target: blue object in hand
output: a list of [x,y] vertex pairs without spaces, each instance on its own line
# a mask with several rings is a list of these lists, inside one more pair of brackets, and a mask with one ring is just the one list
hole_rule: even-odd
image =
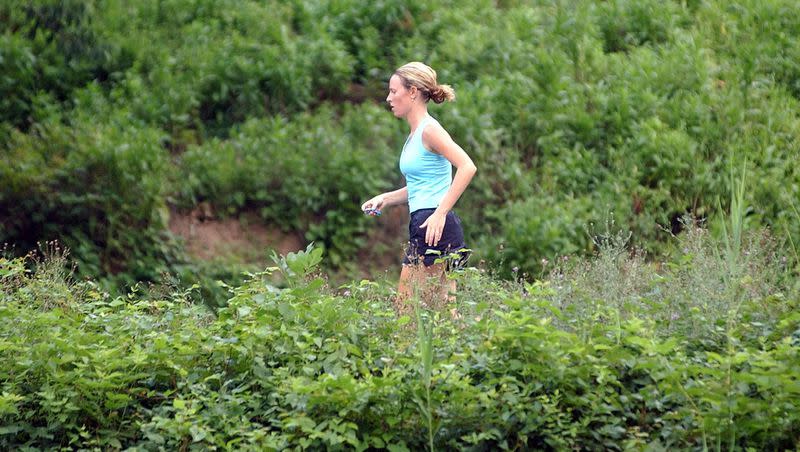
[[369,209],[369,208],[364,210],[364,213],[369,216],[379,216],[381,215],[381,211],[378,209]]

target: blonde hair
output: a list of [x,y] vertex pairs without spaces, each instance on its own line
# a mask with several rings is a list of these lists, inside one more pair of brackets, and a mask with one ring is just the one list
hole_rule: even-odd
[[421,62],[410,62],[397,69],[394,74],[399,76],[403,82],[404,86],[409,89],[414,85],[424,97],[425,101],[432,100],[438,104],[447,101],[451,101],[455,99],[455,93],[452,87],[448,85],[439,85],[437,81],[437,75],[435,70]]

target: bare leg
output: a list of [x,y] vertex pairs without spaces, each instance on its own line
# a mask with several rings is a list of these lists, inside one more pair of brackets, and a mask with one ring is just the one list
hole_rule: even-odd
[[453,306],[456,300],[456,291],[457,285],[455,280],[448,279],[447,276],[445,264],[435,264],[425,269],[429,288],[428,295],[430,299],[430,305],[444,307],[450,305],[450,310],[451,314],[454,318],[459,317],[455,306]]
[[449,286],[443,264],[435,264],[428,267],[424,267],[424,272],[427,290],[425,291],[431,305],[441,305],[448,297]]
[[456,294],[457,284],[455,280],[447,278],[447,274],[443,271],[440,276],[441,293],[440,295],[441,299],[446,300],[449,304],[455,303],[456,299]]
[[[395,304],[397,311],[402,314],[410,313],[412,308],[410,301],[416,292],[421,300],[427,307],[442,307],[455,303],[456,281],[447,279],[444,264],[435,264],[429,267],[421,265],[402,265]],[[454,306],[450,308],[453,317],[458,317]]]
[[395,300],[395,307],[399,314],[400,313],[405,314],[410,312],[410,307],[409,303],[413,296],[415,290],[420,290],[422,283],[418,266],[407,265],[403,264],[402,267],[398,284],[397,296]]
[[428,280],[432,282],[439,280],[436,288],[430,293],[437,298],[435,302],[440,308],[448,308],[452,319],[459,319],[460,317],[456,304],[456,281],[448,278],[444,268],[442,268],[437,279],[434,275]]

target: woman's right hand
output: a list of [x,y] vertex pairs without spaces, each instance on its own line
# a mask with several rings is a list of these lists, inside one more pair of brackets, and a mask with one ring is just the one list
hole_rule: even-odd
[[374,197],[362,204],[361,209],[363,211],[370,210],[374,210],[381,211],[385,206],[385,197],[383,193]]

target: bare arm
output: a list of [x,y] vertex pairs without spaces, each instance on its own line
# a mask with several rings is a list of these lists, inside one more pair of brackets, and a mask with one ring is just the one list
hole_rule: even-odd
[[407,187],[403,187],[393,191],[380,194],[365,202],[362,206],[362,210],[372,209],[379,210],[384,209],[382,208],[403,204],[408,202],[408,194]]
[[383,193],[384,199],[384,204],[386,207],[400,205],[408,203],[408,191],[406,186],[401,188],[390,192]]

